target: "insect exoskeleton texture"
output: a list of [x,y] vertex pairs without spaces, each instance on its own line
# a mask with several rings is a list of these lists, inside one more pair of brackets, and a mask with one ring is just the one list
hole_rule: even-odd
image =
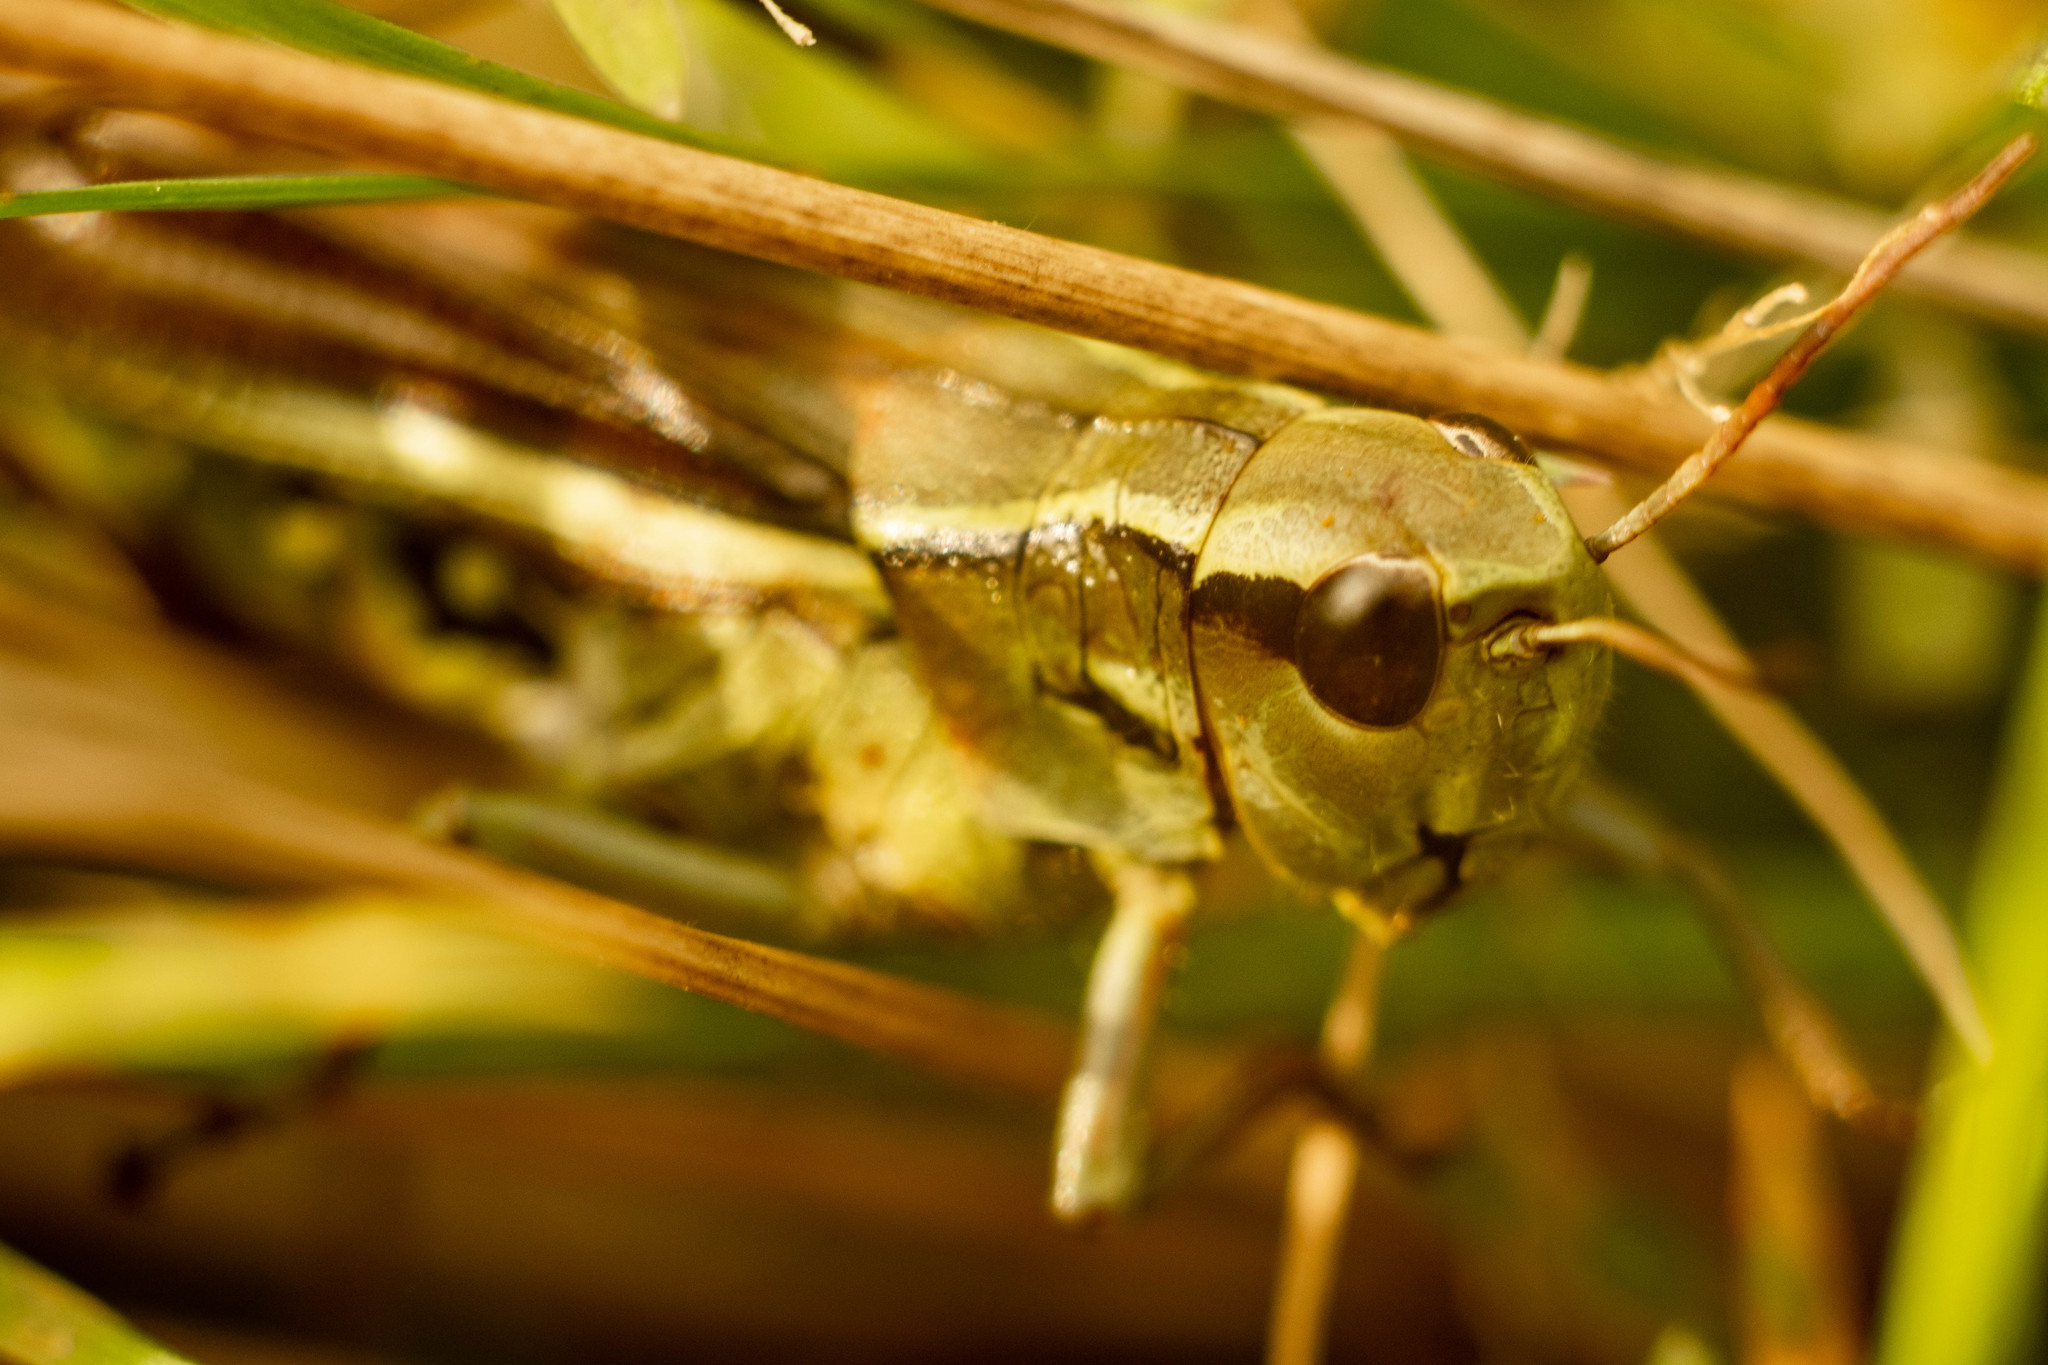
[[1241,428],[1204,416],[1197,386],[1158,390],[1144,419],[1077,419],[970,384],[923,380],[915,403],[900,392],[879,401],[852,460],[857,532],[882,563],[900,623],[935,703],[976,769],[989,818],[1006,832],[1168,865],[1214,855],[1220,826],[1237,822],[1272,869],[1307,888],[1358,890],[1384,909],[1437,903],[1467,877],[1491,872],[1536,830],[1573,773],[1608,689],[1609,660],[1597,650],[1505,657],[1485,644],[1508,621],[1571,619],[1608,610],[1609,593],[1548,479],[1512,436],[1481,417],[1425,420],[1375,409],[1319,408],[1308,397],[1271,389]]
[[1383,410],[1339,409],[1303,416],[1265,444],[1229,490],[1195,567],[1191,631],[1204,716],[1239,823],[1270,866],[1301,883],[1357,889],[1382,908],[1423,905],[1450,893],[1463,878],[1491,873],[1536,830],[1579,767],[1609,687],[1610,657],[1601,651],[1566,651],[1535,658],[1506,658],[1485,646],[1508,621],[1566,620],[1610,610],[1609,593],[1549,480],[1510,435],[1469,417],[1430,423]]

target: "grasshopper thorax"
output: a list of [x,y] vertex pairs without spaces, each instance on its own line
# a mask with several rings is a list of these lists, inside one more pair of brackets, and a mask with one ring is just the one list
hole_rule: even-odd
[[1538,829],[1578,766],[1609,687],[1607,652],[1572,649],[1530,659],[1487,648],[1488,640],[1520,620],[1569,620],[1609,610],[1608,590],[1549,480],[1511,437],[1480,418],[1428,420],[1372,409],[1330,409],[1297,418],[1260,447],[1229,490],[1197,559],[1191,617],[1194,669],[1213,755],[1246,835],[1270,866],[1310,887],[1356,889],[1389,910],[1427,906],[1469,877],[1486,873]]

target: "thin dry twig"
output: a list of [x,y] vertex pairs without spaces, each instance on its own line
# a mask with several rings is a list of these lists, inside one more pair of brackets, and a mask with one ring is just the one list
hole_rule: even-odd
[[[1130,66],[1217,99],[1284,117],[1320,116],[1362,121],[1384,129],[1414,150],[1581,207],[1772,259],[1807,260],[1847,272],[1890,219],[1869,206],[1728,171],[1685,165],[1625,148],[1593,134],[1252,28],[1124,0],[923,0],[934,8],[1107,62]],[[2048,332],[2048,258],[2035,251],[1977,240],[1960,240],[1938,257],[1916,262],[1900,280],[1900,289],[2008,325]]]
[[1592,286],[1593,270],[1590,259],[1575,250],[1561,259],[1549,299],[1530,345],[1531,354],[1539,358],[1561,360],[1566,356],[1577,333]]
[[1281,1262],[1268,1334],[1267,1365],[1319,1365],[1323,1359],[1330,1303],[1361,1157],[1358,1139],[1348,1126],[1335,1118],[1313,1119],[1296,1140],[1289,1172]]
[[1842,1186],[1809,1106],[1780,1063],[1766,1056],[1750,1056],[1738,1064],[1731,1081],[1730,1205],[1736,1244],[1741,1360],[1846,1365],[1865,1359],[1859,1305],[1861,1270],[1850,1229]]
[[800,47],[814,46],[817,40],[812,30],[792,17],[774,0],[759,0],[770,17],[787,38]]
[[2029,132],[2013,140],[1965,186],[1890,230],[1873,246],[1839,294],[1815,312],[1811,321],[1736,409],[1725,418],[1706,445],[1689,459],[1660,487],[1612,525],[1588,539],[1587,545],[1595,560],[1602,560],[1647,531],[1708,480],[1725,461],[1734,455],[1827,346],[1919,252],[1978,212],[2034,152],[2038,140]]
[[1446,334],[1477,338],[1518,352],[1528,346],[1528,331],[1498,286],[1436,204],[1397,142],[1380,130],[1327,120],[1299,122],[1292,130],[1293,137],[1328,182],[1425,318]]
[[[1711,423],[1668,388],[1561,364],[1517,357],[1284,294],[1064,242],[416,80],[118,12],[83,0],[0,0],[0,63],[94,83],[116,100],[494,189],[749,255],[976,306],[992,312],[1141,347],[1215,369],[1293,382],[1358,399],[1425,411],[1483,410],[1541,445],[1581,450],[1662,476],[1703,444]],[[2031,574],[2048,569],[2048,483],[1991,466],[1960,467],[1936,453],[1782,419],[1760,434],[1719,485],[1735,496],[1804,513],[1832,525],[1965,551]]]

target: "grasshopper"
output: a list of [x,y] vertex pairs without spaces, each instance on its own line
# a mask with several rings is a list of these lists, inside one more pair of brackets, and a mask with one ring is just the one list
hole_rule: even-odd
[[[402,700],[486,731],[524,754],[554,793],[634,819],[630,825],[504,799],[442,812],[444,824],[603,876],[644,876],[693,913],[735,915],[759,932],[803,939],[921,927],[983,933],[1106,898],[1110,917],[1089,980],[1082,1043],[1057,1124],[1051,1206],[1076,1223],[1131,1205],[1145,1190],[1144,1063],[1168,963],[1195,903],[1190,874],[1237,829],[1275,875],[1379,932],[1441,907],[1467,882],[1492,876],[1553,823],[1582,771],[1610,684],[1610,654],[1542,633],[1607,617],[1610,591],[1548,476],[1514,436],[1483,417],[1342,408],[1295,389],[1218,378],[1148,356],[507,205],[30,220],[0,229],[13,289],[0,315],[8,451],[33,484],[102,516],[164,589],[327,656]],[[3,172],[15,190],[191,170],[248,150],[164,119],[62,110],[18,118]]]

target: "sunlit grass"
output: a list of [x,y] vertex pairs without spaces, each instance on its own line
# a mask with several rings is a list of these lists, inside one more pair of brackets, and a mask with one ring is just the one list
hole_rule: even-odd
[[1987,1067],[1947,1052],[1928,1098],[1924,1133],[1906,1212],[1897,1239],[1879,1359],[1887,1365],[1998,1365],[2030,1358],[2038,1346],[2043,1200],[2048,1191],[2048,992],[2041,977],[2048,962],[2048,622],[2044,620],[2027,680],[2010,721],[2002,774],[1969,906],[1967,932],[1998,1050]]
[[70,189],[27,192],[0,201],[0,219],[90,211],[256,210],[429,199],[469,193],[464,187],[428,176],[357,174],[196,177],[187,179],[115,182]]

